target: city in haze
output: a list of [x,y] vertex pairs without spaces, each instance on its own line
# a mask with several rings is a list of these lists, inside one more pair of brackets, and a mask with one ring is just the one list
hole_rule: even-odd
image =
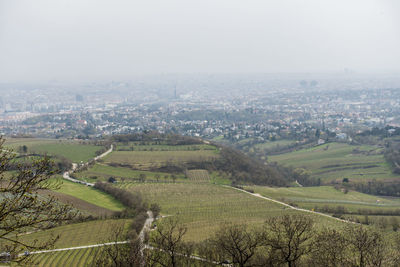
[[360,266],[400,266],[400,2],[393,0],[296,0],[204,1],[160,0],[149,1],[105,0],[0,0],[0,265],[11,266],[211,266]]

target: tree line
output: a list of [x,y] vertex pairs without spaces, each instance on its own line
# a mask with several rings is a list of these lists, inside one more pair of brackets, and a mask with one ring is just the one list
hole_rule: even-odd
[[[224,223],[209,239],[196,243],[184,241],[187,229],[177,218],[167,218],[160,222],[150,235],[147,248],[138,238],[125,245],[118,245],[108,248],[112,253],[103,253],[103,257],[95,260],[96,266],[150,266],[154,267],[165,266],[232,266],[236,267],[257,266],[347,266],[351,267],[400,266],[400,235],[388,240],[383,235],[372,228],[354,224],[348,224],[339,229],[327,228],[317,228],[310,216],[298,215],[285,215],[267,219],[261,227],[250,227],[244,224]],[[109,254],[121,256],[110,261]],[[127,255],[135,255],[134,259]]]

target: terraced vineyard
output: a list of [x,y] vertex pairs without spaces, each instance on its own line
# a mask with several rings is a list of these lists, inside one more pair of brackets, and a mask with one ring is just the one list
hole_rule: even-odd
[[209,174],[207,170],[188,170],[187,173],[188,178],[192,181],[197,182],[207,182],[211,179]]
[[354,180],[381,179],[392,179],[399,178],[400,176],[393,174],[389,165],[385,160],[383,154],[383,149],[375,146],[354,146],[343,143],[329,143],[323,145],[270,157],[269,162],[277,162],[287,166],[292,166],[298,168],[304,168],[310,172],[313,177],[329,182],[333,180],[341,181],[344,177]]
[[[204,183],[155,184],[147,183],[140,184],[120,184],[120,186],[132,191],[140,192],[144,198],[149,203],[158,203],[161,207],[161,211],[163,215],[179,217],[187,226],[188,231],[186,236],[187,240],[196,241],[203,240],[213,234],[219,227],[224,222],[248,223],[254,226],[262,224],[268,216],[273,216],[296,212],[281,205],[252,196],[227,187]],[[325,224],[336,224],[337,222],[328,218],[318,217],[318,223]]]
[[87,248],[85,249],[80,249],[56,252],[37,254],[32,257],[32,263],[36,266],[44,267],[73,266],[90,266],[94,258],[101,252],[101,248]]
[[91,245],[96,244],[107,242],[111,231],[118,225],[126,225],[131,221],[127,219],[111,219],[107,220],[98,220],[80,223],[69,224],[44,231],[21,236],[21,240],[33,241],[34,239],[40,240],[38,241],[48,239],[49,236],[53,234],[55,236],[60,235],[60,237],[55,244],[55,248],[65,248],[77,246]]
[[[392,220],[393,217],[400,222],[400,198],[388,198],[375,196],[352,191],[345,193],[330,186],[310,187],[275,188],[263,186],[247,186],[246,189],[249,189],[264,196],[297,206],[304,209],[313,210],[329,209],[346,214],[351,214],[351,216],[356,217],[363,218],[364,213],[367,211],[370,213],[379,212],[386,213],[381,216],[379,215],[371,215],[370,221],[373,223],[383,219],[384,220]],[[329,214],[330,212],[325,212]],[[335,212],[330,213],[334,214]]]
[[340,190],[336,190],[333,186],[307,187],[300,187],[278,188],[263,186],[249,186],[245,188],[251,189],[260,194],[275,199],[295,203],[301,207],[307,208],[314,205],[327,205],[331,204],[338,205],[343,205],[350,208],[354,204],[354,210],[360,207],[369,208],[387,209],[400,208],[400,199],[394,198],[388,199],[383,197],[379,197],[361,193],[354,191],[350,191],[346,194]]

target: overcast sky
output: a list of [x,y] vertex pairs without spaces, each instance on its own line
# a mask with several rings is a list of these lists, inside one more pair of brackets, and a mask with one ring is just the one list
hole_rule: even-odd
[[218,73],[255,72],[259,73],[306,72],[340,72],[346,68],[359,72],[400,72],[400,0],[238,0],[142,0],[0,0],[0,82],[5,81],[104,79],[124,79],[136,74],[151,73]]

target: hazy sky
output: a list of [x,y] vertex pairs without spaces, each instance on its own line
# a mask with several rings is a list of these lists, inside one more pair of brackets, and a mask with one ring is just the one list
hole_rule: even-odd
[[136,74],[150,73],[247,72],[339,72],[346,68],[359,72],[400,72],[400,0],[239,0],[158,0],[107,0],[0,0],[0,81],[103,79],[113,79],[128,78]]

